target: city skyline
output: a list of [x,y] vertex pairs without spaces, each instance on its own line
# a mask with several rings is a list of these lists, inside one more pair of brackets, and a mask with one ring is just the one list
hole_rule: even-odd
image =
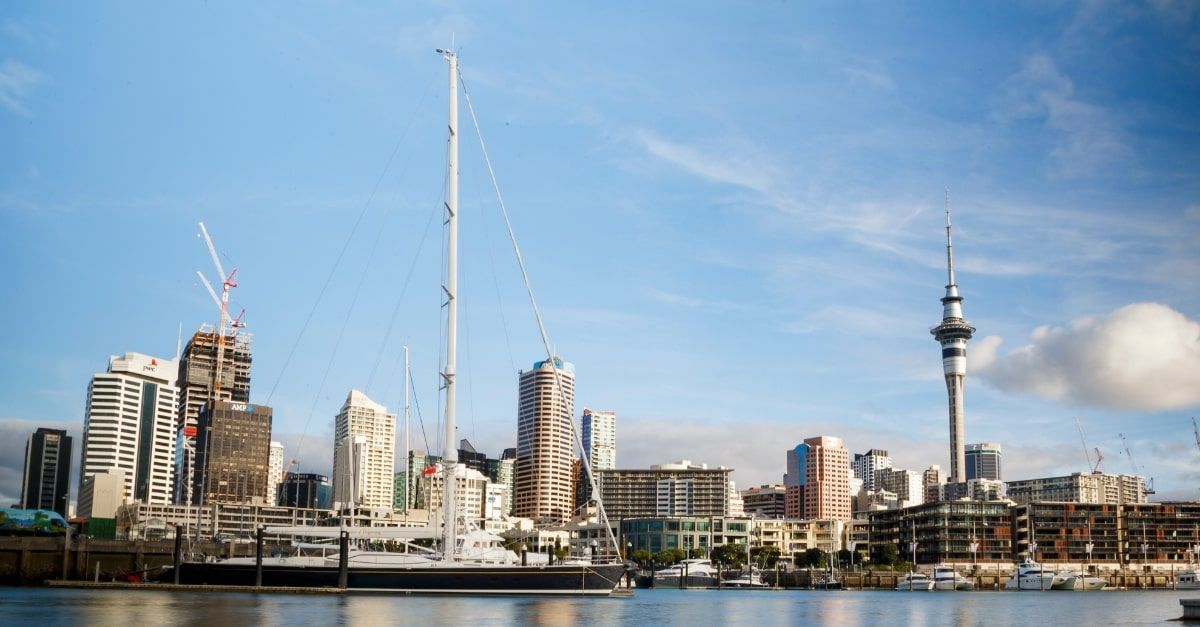
[[[11,139],[0,169],[0,259],[14,269],[0,323],[23,332],[6,339],[0,390],[0,501],[18,498],[23,442],[39,426],[81,435],[87,383],[111,354],[175,355],[176,339],[217,320],[194,271],[211,266],[195,225],[203,219],[241,283],[235,295],[255,340],[253,403],[270,406],[293,471],[331,474],[333,420],[347,390],[361,389],[389,407],[401,406],[398,361],[402,338],[411,340],[417,394],[431,437],[412,446],[436,452],[438,270],[437,226],[442,160],[441,64],[432,52],[453,34],[556,351],[577,365],[576,407],[608,407],[621,415],[620,466],[634,469],[680,457],[732,468],[739,487],[779,482],[784,449],[816,433],[840,437],[850,451],[887,448],[899,469],[952,468],[946,455],[946,390],[928,334],[944,289],[942,193],[949,186],[954,209],[957,278],[976,332],[967,360],[965,441],[1002,444],[1006,480],[1088,470],[1071,416],[1080,416],[1090,446],[1103,449],[1106,472],[1133,472],[1117,434],[1122,432],[1163,499],[1199,496],[1190,418],[1200,407],[1200,181],[1186,164],[1198,162],[1197,93],[1193,7],[884,7],[716,7],[675,21],[667,8],[594,8],[583,21],[574,8],[353,7],[331,14],[317,8],[230,13],[219,7],[47,7],[17,6],[0,24],[0,132]],[[516,371],[544,356],[504,243],[471,132],[463,125],[463,311],[459,435],[494,453],[516,444]],[[224,34],[228,46],[203,45],[205,29]]]

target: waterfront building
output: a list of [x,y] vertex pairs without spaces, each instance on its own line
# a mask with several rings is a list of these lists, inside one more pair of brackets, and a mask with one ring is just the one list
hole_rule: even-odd
[[122,356],[110,356],[106,372],[95,374],[89,384],[81,450],[80,487],[93,475],[115,469],[124,472],[124,497],[144,503],[163,504],[171,501],[174,468],[172,462],[176,441],[177,390],[175,382],[178,371],[176,362],[138,353],[127,353]]
[[869,491],[873,491],[877,489],[875,482],[876,472],[885,469],[892,468],[892,460],[887,451],[880,449],[871,449],[861,454],[855,454],[851,465],[855,476],[863,481],[863,488]]
[[77,500],[77,512],[78,516],[85,519],[96,518],[113,518],[118,508],[126,502],[125,481],[126,472],[118,468],[110,468],[102,472],[98,472],[84,477],[79,489]]
[[313,473],[298,473],[288,472],[278,486],[276,501],[279,506],[286,507],[309,509],[330,510],[332,506],[332,487],[327,476]]
[[967,500],[992,501],[1006,499],[1006,487],[1003,481],[984,479],[972,479],[961,482],[948,482],[940,485],[938,499],[946,501]]
[[266,504],[270,450],[270,438],[273,410],[267,406],[217,400],[213,406],[206,405],[202,408],[197,425],[196,476],[192,493],[197,505],[209,504]]
[[278,490],[277,489],[283,478],[284,466],[284,448],[281,442],[271,441],[269,452],[267,473],[267,479],[266,504],[271,505],[276,504]]
[[355,506],[372,510],[391,511],[393,504],[396,414],[388,414],[385,406],[375,402],[358,390],[351,390],[335,419],[335,439],[333,485],[333,500],[344,507]]
[[1117,475],[1101,473],[1086,474],[1077,472],[1066,476],[1039,478],[1006,482],[1007,497],[1018,503],[1038,501],[1109,504],[1144,503],[1146,499],[1145,485],[1141,477],[1130,475]]
[[[251,545],[258,528],[305,526],[319,525],[328,521],[333,514],[330,510],[249,504],[229,504],[193,505],[130,503],[120,507],[115,516],[118,538],[130,540],[172,540],[178,527],[186,537],[207,540],[240,540]],[[286,544],[295,540],[294,536],[265,533],[263,538],[269,542]]]
[[758,519],[782,519],[786,517],[785,505],[786,489],[782,484],[767,484],[747,489],[741,492],[745,514],[750,517]]
[[709,551],[713,548],[728,544],[749,545],[751,520],[744,518],[735,518],[722,515],[709,516],[627,517],[619,520],[619,530],[618,541],[631,551],[645,550],[654,553],[664,550],[679,549],[687,551],[698,549]]
[[1008,502],[964,501],[946,502],[942,501],[898,509],[868,512],[871,560],[879,563],[884,545],[892,544],[898,548],[901,559],[914,562],[911,545],[915,538],[916,545],[915,564],[993,562],[1011,563],[1013,559],[1013,524],[1011,508]]
[[[178,392],[175,425],[179,444],[175,459],[173,498],[177,504],[195,501],[190,492],[194,484],[194,453],[197,448],[195,434],[202,406],[220,401],[250,403],[251,335],[243,332],[220,334],[212,325],[202,325],[187,342],[180,354],[174,378],[178,386]],[[220,378],[216,376],[220,362]]]
[[943,320],[930,331],[941,347],[944,377],[948,395],[950,446],[950,482],[962,482],[968,478],[965,473],[964,415],[963,391],[966,372],[966,346],[976,329],[963,319],[962,299],[958,291],[953,265],[951,213],[947,194],[946,223],[947,284],[945,295],[941,300],[943,307]]
[[828,519],[849,520],[851,516],[851,504],[849,455],[840,438],[828,436],[819,436],[803,440],[809,448],[804,462],[805,476],[803,495],[803,515],[799,518],[810,519]]
[[727,515],[734,517],[741,517],[745,516],[744,503],[740,493],[736,488],[736,484],[731,478],[728,482],[728,489],[727,494],[729,498],[726,509]]
[[27,440],[25,449],[23,481],[21,485],[20,508],[52,510],[65,517],[68,513],[69,487],[69,477],[71,469],[71,450],[72,440],[65,430],[42,428],[38,428]]
[[896,507],[908,507],[924,503],[924,486],[922,473],[900,469],[890,468],[884,468],[876,471],[875,478],[875,485],[879,491],[887,492],[893,494],[896,500]]
[[548,360],[536,362],[532,370],[519,373],[517,455],[514,473],[514,516],[533,519],[538,525],[567,523],[575,510],[571,466],[574,459],[572,429],[575,375],[574,366],[558,357]]
[[1014,506],[1015,557],[1035,557],[1040,562],[1092,566],[1141,568],[1159,563],[1185,563],[1196,559],[1196,546],[1200,545],[1200,502],[1179,502],[1120,504],[1033,502]]
[[686,459],[675,463],[655,465],[648,469],[619,469],[598,471],[597,476],[602,498],[609,519],[663,516],[726,516],[729,503],[729,475],[732,469],[722,468],[709,469],[706,464],[695,464]]
[[966,479],[985,479],[997,481],[1001,481],[1001,445],[993,443],[966,444],[965,452],[966,474]]
[[826,553],[839,551],[847,546],[848,528],[854,521],[832,520],[771,519],[753,519],[750,525],[750,544],[755,547],[771,547],[778,550],[782,558],[789,560],[804,553],[810,549],[818,549]]
[[[488,478],[483,473],[460,464],[455,464],[455,510],[458,515],[473,519],[477,519],[487,517]],[[444,500],[444,485],[445,467],[439,464],[439,471],[428,476],[422,506],[429,511],[439,511]]]

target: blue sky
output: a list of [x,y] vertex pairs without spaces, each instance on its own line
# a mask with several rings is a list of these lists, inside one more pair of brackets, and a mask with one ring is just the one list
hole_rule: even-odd
[[[1009,479],[1086,469],[1072,416],[1078,416],[1109,471],[1131,471],[1117,434],[1122,432],[1164,498],[1196,498],[1198,456],[1189,418],[1200,408],[1200,100],[1200,15],[1192,2],[1139,3],[782,3],[561,6],[555,3],[348,5],[337,3],[146,5],[8,4],[0,14],[0,261],[7,270],[0,347],[0,501],[16,496],[23,440],[38,425],[62,425],[79,435],[89,377],[118,352],[173,356],[179,323],[186,333],[216,317],[194,271],[212,272],[195,223],[204,221],[241,283],[233,296],[254,334],[253,401],[275,407],[277,437],[305,470],[328,470],[333,416],[352,387],[398,409],[400,344],[408,339],[429,446],[436,447],[440,222],[445,142],[445,64],[432,52],[453,38],[556,351],[577,365],[577,406],[618,411],[618,465],[641,466],[683,457],[733,468],[740,487],[781,479],[786,448],[811,435],[841,435],[853,451],[886,447],[902,467],[948,466],[946,408],[938,348],[927,331],[940,318],[944,278],[943,189],[954,205],[956,258],[966,315],[975,326],[966,390],[967,440],[1000,442]],[[463,102],[461,435],[491,455],[515,443],[516,372],[544,356]]]

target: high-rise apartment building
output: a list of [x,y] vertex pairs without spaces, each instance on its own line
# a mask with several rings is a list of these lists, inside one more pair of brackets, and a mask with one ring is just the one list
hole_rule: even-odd
[[950,208],[947,196],[946,223],[947,283],[945,296],[940,300],[943,305],[943,320],[930,331],[941,347],[944,377],[948,395],[950,447],[950,481],[957,483],[967,480],[965,472],[964,419],[963,391],[966,372],[966,346],[976,329],[963,319],[962,299],[959,294],[953,264],[951,233],[952,229]]
[[266,504],[270,450],[270,437],[273,411],[270,407],[218,400],[212,407],[205,405],[201,412],[198,423],[196,473],[193,490],[193,504]]
[[892,467],[892,460],[887,451],[880,449],[871,449],[861,454],[855,454],[852,464],[854,476],[862,480],[864,489],[875,492],[875,473],[880,470]]
[[648,469],[620,469],[597,471],[597,479],[608,518],[612,520],[634,517],[707,516],[728,516],[731,468],[710,469],[704,464],[695,464],[686,459],[675,463],[655,465]]
[[942,487],[946,482],[946,477],[939,465],[930,465],[922,474],[925,493],[924,498],[925,502],[932,502],[941,500],[941,495]]
[[888,467],[876,471],[874,480],[875,490],[890,492],[896,495],[897,501],[897,507],[908,507],[921,504],[925,501],[925,490],[923,473]]
[[770,484],[754,487],[741,491],[744,511],[746,515],[757,518],[783,519],[786,515],[785,501],[786,495],[786,488],[780,484]]
[[1067,476],[1063,476],[1010,481],[1006,483],[1007,497],[1019,504],[1033,502],[1055,502],[1105,504],[1117,505],[1146,503],[1145,483],[1140,476],[1098,473],[1086,474],[1077,472]]
[[353,502],[357,507],[391,511],[393,503],[396,415],[387,413],[386,407],[373,401],[360,391],[352,390],[335,420],[335,439],[333,500],[346,506]]
[[277,501],[277,488],[283,478],[284,462],[284,448],[282,443],[275,441],[271,441],[268,460],[266,502],[267,505],[276,505]]
[[[124,471],[124,498],[150,504],[167,504],[171,501],[174,467],[172,463],[176,441],[177,389],[175,385],[178,368],[176,362],[137,353],[128,353],[110,357],[107,372],[95,374],[89,384],[80,467],[80,486],[93,475],[115,469]],[[79,513],[86,514],[81,504]]]
[[69,476],[71,468],[71,439],[64,430],[39,428],[26,441],[24,471],[20,504],[22,508],[53,510],[66,518],[69,495]]
[[585,408],[582,415],[582,445],[593,470],[606,470],[616,468],[616,413],[611,411],[596,411]]
[[[227,333],[223,337],[210,325],[203,325],[188,341],[180,356],[176,378],[179,390],[176,417],[177,438],[180,442],[175,459],[175,484],[173,488],[173,497],[176,503],[195,502],[189,491],[194,483],[194,455],[197,445],[194,433],[202,407],[220,400],[238,403],[250,403],[251,336],[245,332]],[[220,378],[216,377],[218,361],[220,362]]]
[[1001,445],[992,443],[966,444],[965,451],[966,477],[968,480],[975,479],[985,479],[997,481],[1002,480],[1001,471]]
[[819,436],[803,440],[809,448],[805,460],[804,505],[802,519],[825,519],[847,520],[851,519],[851,505],[850,480],[851,474],[849,454],[839,437]]
[[516,454],[516,448],[506,448],[498,459],[488,459],[488,475],[491,482],[499,486],[500,496],[499,503],[500,511],[496,514],[510,515],[512,512],[515,474]]
[[538,524],[559,524],[567,522],[573,514],[574,500],[571,469],[574,458],[572,428],[575,374],[573,365],[557,357],[535,363],[532,370],[519,373],[517,453],[514,482],[514,516],[533,519]]

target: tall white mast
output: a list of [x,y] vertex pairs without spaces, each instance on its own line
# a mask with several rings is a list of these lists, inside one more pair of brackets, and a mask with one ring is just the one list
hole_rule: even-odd
[[403,346],[404,362],[403,376],[404,380],[403,408],[404,414],[404,453],[403,462],[405,466],[405,487],[404,512],[406,521],[410,509],[411,495],[411,476],[412,470],[409,460],[411,455],[410,440],[410,412],[409,389],[409,349],[406,341]]
[[444,289],[446,296],[447,335],[445,368],[442,376],[445,392],[443,474],[444,485],[443,508],[444,529],[443,542],[444,559],[454,560],[457,537],[457,525],[455,495],[457,456],[455,414],[456,404],[457,293],[458,185],[457,82],[457,57],[453,50],[439,50],[447,61],[449,71],[448,114],[448,186],[446,206],[447,246],[447,274]]

